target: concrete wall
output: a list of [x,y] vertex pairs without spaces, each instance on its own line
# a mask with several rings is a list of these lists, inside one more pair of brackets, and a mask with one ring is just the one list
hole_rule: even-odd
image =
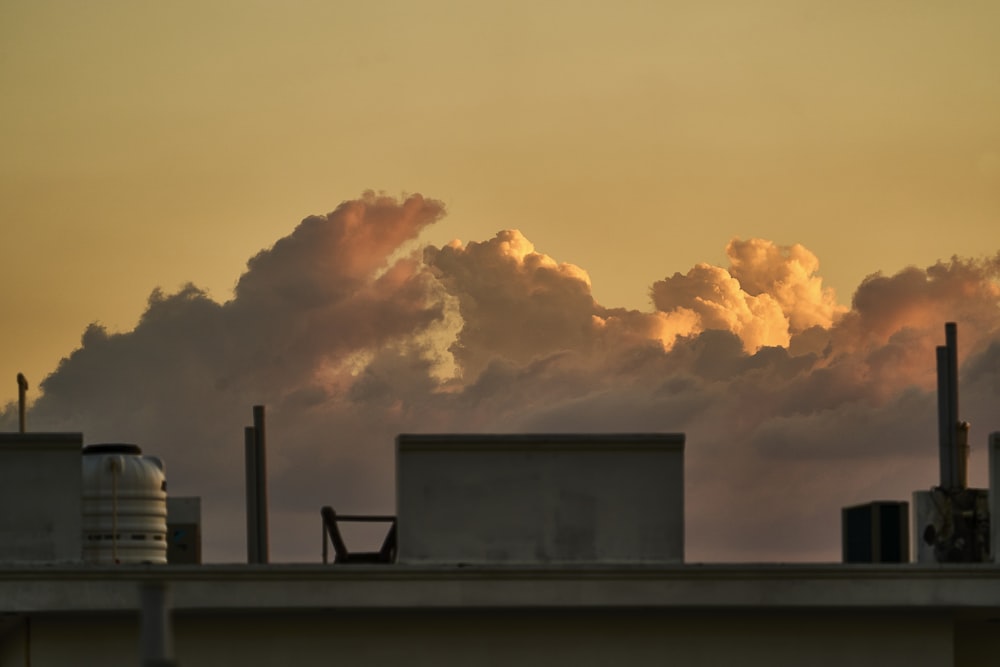
[[28,624],[27,617],[16,615],[4,615],[0,620],[0,667],[30,665],[28,650]]
[[[593,613],[513,612],[472,614],[378,615],[290,619],[262,634],[255,650],[246,650],[243,662],[234,661],[231,646],[221,639],[233,628],[226,623],[201,622],[189,650],[186,638],[178,643],[178,660],[186,667],[247,664],[288,665],[327,664],[437,666],[445,665],[522,666],[675,665],[689,667],[728,665],[780,667],[807,664],[813,667],[908,667],[952,665],[953,651],[951,627],[925,619],[916,621],[834,617],[803,619],[791,615],[761,618],[707,614],[693,617],[635,613]],[[250,662],[254,656],[266,656],[270,662]],[[206,649],[200,654],[194,647],[195,640]]]
[[402,563],[600,563],[677,562],[683,561],[683,434],[604,434],[600,435],[400,435],[397,440],[398,561]]
[[[773,667],[809,665],[813,667],[940,667],[991,664],[992,656],[983,652],[997,643],[986,623],[966,624],[957,634],[950,619],[885,613],[860,615],[836,614],[699,613],[526,611],[498,612],[336,612],[263,616],[258,614],[186,615],[175,617],[175,653],[178,667],[320,666],[333,664],[430,666],[467,665],[577,666],[635,664],[699,666],[731,665]],[[30,628],[30,655],[24,663],[5,650],[3,667],[119,667],[138,665],[138,619],[119,615],[59,616],[33,617]],[[968,645],[964,648],[955,644],[955,636]]]
[[82,433],[0,433],[0,562],[67,562],[80,561],[82,557],[81,540],[82,523],[81,506],[82,481],[81,465]]
[[943,666],[975,667],[994,664],[1000,652],[1000,569],[992,566],[935,565],[927,568],[916,565],[729,566],[713,565],[525,567],[359,566],[62,566],[0,567],[0,667],[138,666],[140,590],[154,582],[168,582],[174,611],[174,652],[178,667],[304,665],[608,665],[631,664],[678,665]]
[[976,618],[963,618],[955,624],[954,638],[955,648],[955,665],[959,667],[973,667],[997,664],[1000,653],[1000,632],[997,632],[998,626],[998,618],[983,617]]

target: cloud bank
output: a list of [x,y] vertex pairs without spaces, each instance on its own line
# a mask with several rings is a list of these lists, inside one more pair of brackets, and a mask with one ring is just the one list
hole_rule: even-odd
[[[348,513],[393,511],[393,439],[399,432],[684,431],[689,436],[686,454],[687,560],[838,560],[840,507],[885,497],[902,499],[937,482],[934,346],[943,343],[943,322],[958,321],[962,418],[973,422],[972,483],[985,486],[985,435],[1000,426],[1000,257],[956,258],[890,275],[870,274],[846,307],[822,283],[817,256],[801,245],[781,246],[763,239],[732,240],[727,247],[728,267],[699,264],[651,285],[649,312],[597,304],[586,271],[543,254],[517,230],[503,230],[490,240],[408,250],[424,228],[444,217],[443,203],[416,195],[400,199],[367,193],[328,214],[306,218],[288,235],[250,259],[230,301],[220,304],[192,284],[171,295],[156,289],[135,329],[115,334],[94,323],[83,334],[80,344],[43,383],[28,420],[32,430],[83,430],[87,442],[134,442],[165,460],[172,494],[203,496],[206,560],[243,560],[242,430],[255,403],[268,405],[272,559],[318,561],[319,507],[329,503]],[[16,429],[16,407],[7,405],[0,428]]]

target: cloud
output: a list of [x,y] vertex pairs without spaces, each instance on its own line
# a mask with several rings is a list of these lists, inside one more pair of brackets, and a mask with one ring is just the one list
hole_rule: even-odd
[[816,326],[827,328],[833,325],[847,309],[838,305],[832,288],[823,287],[822,280],[817,274],[819,267],[818,258],[802,245],[778,246],[772,242],[760,239],[739,240],[734,238],[727,246],[726,253],[731,263],[729,271],[747,294],[754,295],[767,294],[778,303],[792,333],[798,333]]
[[678,336],[694,333],[696,324],[693,314],[684,312],[668,317],[661,313],[644,313],[632,310],[604,308],[593,299],[589,275],[582,269],[535,251],[534,246],[517,230],[503,230],[487,242],[451,243],[441,248],[429,247],[424,250],[424,259],[431,273],[447,293],[455,307],[455,317],[462,325],[450,349],[466,382],[472,381],[492,363],[505,362],[521,365],[556,354],[570,353],[582,364],[587,357],[592,365],[603,365],[608,355],[654,341],[668,348]]
[[[376,404],[363,413],[371,423],[357,424],[358,416],[345,410],[342,402],[330,407],[354,381],[354,368],[344,360],[363,357],[383,348],[409,349],[441,319],[442,308],[417,257],[392,258],[398,248],[444,214],[442,204],[416,195],[401,201],[368,193],[326,215],[306,218],[293,232],[250,260],[231,301],[220,305],[191,284],[173,295],[154,291],[136,328],[115,334],[94,323],[85,331],[80,344],[41,385],[42,394],[32,407],[32,429],[82,430],[88,442],[134,441],[167,461],[172,492],[205,495],[208,526],[214,531],[228,531],[239,508],[242,456],[242,426],[248,422],[251,404],[268,404],[275,434],[283,444],[272,449],[273,499],[278,503],[295,488],[296,474],[311,478],[314,457],[334,482],[343,470],[357,472],[341,488],[357,486],[370,466],[370,456],[360,456],[358,466],[344,465],[328,451],[333,446],[340,452],[364,449],[378,424],[387,424],[383,437],[388,443],[395,434]],[[321,482],[315,479],[309,493],[302,502],[319,502]],[[233,542],[217,551],[218,557],[235,557]],[[209,554],[215,548],[210,531],[207,536]]]
[[[817,257],[801,245],[781,246],[762,239],[729,242],[727,268],[701,264],[658,281],[650,288],[656,310],[645,312],[602,305],[594,299],[586,271],[538,251],[518,230],[502,230],[492,239],[405,251],[425,228],[443,217],[443,204],[417,195],[400,199],[367,193],[325,215],[311,217],[249,261],[230,302],[219,303],[191,284],[171,295],[155,290],[134,330],[114,334],[95,323],[84,332],[80,344],[43,383],[29,420],[34,429],[83,430],[87,442],[133,441],[165,459],[172,493],[203,496],[206,556],[214,561],[243,559],[242,429],[254,404],[268,405],[272,554],[276,560],[317,560],[318,508],[327,503],[350,512],[393,510],[393,438],[399,432],[684,431],[689,436],[685,462],[689,560],[838,559],[840,507],[877,498],[901,498],[936,482],[934,346],[943,343],[943,322],[959,322],[963,418],[974,423],[972,481],[985,484],[981,445],[987,431],[1000,429],[994,409],[1000,396],[1000,257],[948,261],[865,279],[848,308],[822,286]],[[1,417],[6,428],[16,425],[16,409],[9,405]]]
[[535,252],[533,245],[517,230],[505,230],[486,242],[453,243],[440,248],[428,247],[424,253],[425,262],[446,291],[456,298],[459,316],[464,323],[451,349],[466,378],[476,377],[492,360],[504,360],[521,364],[564,349],[580,349],[592,340],[597,306],[591,294],[589,277],[582,269],[570,264],[558,263],[549,256]]
[[697,314],[702,329],[722,329],[737,334],[743,342],[745,349],[751,353],[765,346],[790,346],[791,336],[815,327],[830,328],[847,309],[836,304],[833,289],[822,287],[822,280],[816,273],[820,265],[815,255],[801,245],[779,246],[762,239],[733,240],[727,245],[726,252],[731,264],[728,269],[699,263],[686,274],[677,273],[653,284],[651,291],[653,302],[658,310],[672,314],[691,312]]

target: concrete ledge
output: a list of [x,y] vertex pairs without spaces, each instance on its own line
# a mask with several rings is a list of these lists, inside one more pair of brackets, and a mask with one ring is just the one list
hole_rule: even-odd
[[583,434],[563,433],[541,434],[536,433],[522,434],[450,434],[403,434],[398,438],[399,446],[409,451],[465,450],[471,445],[480,451],[497,450],[509,451],[527,448],[533,450],[545,449],[598,450],[672,449],[683,452],[685,441],[685,433],[589,433]]
[[700,566],[604,568],[551,568],[513,567],[497,568],[285,565],[279,566],[220,565],[214,566],[54,567],[0,568],[0,613],[112,612],[137,610],[139,585],[152,579],[169,583],[175,610],[277,611],[347,609],[394,610],[417,609],[560,609],[761,610],[896,610],[919,611],[968,610],[1000,617],[1000,568],[992,566]]

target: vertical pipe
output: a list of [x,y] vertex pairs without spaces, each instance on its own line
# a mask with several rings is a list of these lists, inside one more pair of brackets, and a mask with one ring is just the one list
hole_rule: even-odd
[[957,348],[957,326],[955,322],[947,322],[945,326],[946,332],[946,345],[948,353],[948,384],[949,388],[948,401],[948,410],[951,451],[952,488],[964,488],[965,484],[960,480],[962,465],[961,459],[962,453],[958,440],[961,427],[959,422],[958,405],[958,371]]
[[123,469],[123,462],[120,456],[117,456],[108,458],[112,480],[112,563],[116,565],[120,564],[118,556],[117,543],[119,538],[118,529],[118,475]]
[[968,442],[970,426],[969,422],[964,422],[957,423],[955,441],[957,470],[956,481],[959,488],[964,489],[968,488],[968,461],[970,449]]
[[938,389],[937,387],[938,407],[940,488],[951,488],[953,479],[952,459],[952,430],[950,426],[949,405],[950,389],[948,385],[950,375],[948,367],[949,356],[947,347],[937,346],[936,352]]
[[256,484],[258,555],[261,563],[269,563],[269,558],[268,504],[267,487],[265,409],[263,405],[255,405],[253,409],[255,444]]
[[140,586],[141,615],[140,648],[143,667],[164,667],[175,665],[173,658],[173,640],[169,604],[169,591],[165,582],[148,582]]
[[19,416],[19,432],[24,433],[26,432],[26,394],[28,387],[28,383],[25,377],[22,373],[17,373],[18,394]]
[[246,513],[247,562],[252,564],[260,562],[258,546],[258,517],[256,455],[256,440],[254,427],[245,427],[244,430]]

